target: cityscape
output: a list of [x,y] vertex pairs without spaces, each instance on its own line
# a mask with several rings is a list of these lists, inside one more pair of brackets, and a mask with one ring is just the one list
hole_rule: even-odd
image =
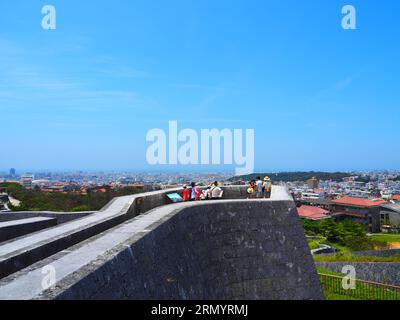
[[[20,173],[12,167],[8,172],[0,172],[0,183],[17,183],[29,189],[36,188],[48,192],[68,192],[74,187],[85,188],[107,186],[111,187],[124,186],[137,186],[152,185],[162,187],[188,184],[195,182],[200,185],[204,186],[216,181],[226,184],[245,184],[250,181],[243,180],[246,176],[235,176],[233,172],[213,173],[193,173],[149,172],[87,172],[83,171],[69,172],[52,172]],[[326,180],[316,179],[296,180],[296,171],[285,173],[290,176],[282,178],[280,173],[270,173],[271,176],[277,175],[276,183],[285,183],[291,191],[302,198],[313,197],[333,197],[342,195],[353,196],[362,198],[381,197],[387,200],[392,196],[400,193],[400,171],[343,172],[335,173],[342,177],[337,179],[332,172],[334,179]],[[311,171],[304,174],[313,175]],[[255,177],[256,173],[251,175]]]
[[[156,190],[165,190],[173,188],[180,188],[193,182],[199,187],[208,187],[216,180],[221,186],[250,186],[250,180],[255,180],[259,177],[269,175],[273,180],[273,184],[285,186],[299,206],[298,210],[301,218],[316,220],[334,217],[348,218],[366,224],[370,232],[400,232],[400,171],[384,171],[336,173],[298,172],[253,174],[245,176],[235,176],[231,173],[165,173],[100,172],[53,172],[19,173],[14,167],[7,172],[0,173],[0,211],[5,212],[11,211],[9,204],[15,210],[20,210],[21,200],[14,198],[12,194],[7,194],[8,185],[17,184],[27,190],[32,190],[46,194],[58,194],[87,196],[89,192],[106,193],[112,190],[118,190],[131,187],[134,191],[128,192],[146,192]],[[369,215],[373,211],[378,218],[371,220]],[[23,208],[35,209],[31,204],[27,203]],[[316,177],[322,175],[322,179]]]

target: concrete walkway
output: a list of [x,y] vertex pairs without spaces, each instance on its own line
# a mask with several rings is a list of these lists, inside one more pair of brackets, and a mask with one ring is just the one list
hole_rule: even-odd
[[57,220],[53,218],[39,217],[34,217],[36,218],[23,219],[11,221],[4,222],[0,222],[0,242],[16,238],[39,230],[48,228],[57,225]]
[[170,191],[164,190],[115,198],[105,207],[100,211],[79,219],[21,238],[0,245],[0,278],[4,277],[25,267],[37,261],[41,260],[66,248],[76,244],[117,225],[129,218],[127,214],[137,198],[146,197],[158,197]]

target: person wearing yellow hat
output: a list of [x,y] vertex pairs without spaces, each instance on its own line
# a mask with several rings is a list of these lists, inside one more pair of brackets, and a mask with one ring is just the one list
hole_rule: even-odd
[[270,198],[271,196],[272,186],[271,179],[267,176],[266,176],[263,181],[262,192],[264,196],[264,198]]
[[247,194],[248,192],[249,196],[248,198],[251,199],[255,198],[256,194],[255,195],[256,189],[256,181],[254,180],[253,179],[250,183],[250,185],[248,189],[247,190]]

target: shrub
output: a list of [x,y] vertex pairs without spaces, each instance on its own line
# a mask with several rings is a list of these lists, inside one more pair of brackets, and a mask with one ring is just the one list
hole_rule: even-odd
[[332,219],[319,220],[321,221],[302,220],[306,234],[310,236],[322,236],[326,238],[328,242],[348,247],[354,251],[373,249],[373,243],[367,236],[366,230],[364,225],[350,220],[345,220],[338,222]]

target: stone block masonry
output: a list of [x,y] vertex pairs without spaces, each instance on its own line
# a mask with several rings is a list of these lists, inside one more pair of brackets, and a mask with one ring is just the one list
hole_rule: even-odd
[[[283,187],[274,187],[271,199],[248,200],[244,199],[233,199],[235,191],[225,200],[180,203],[151,208],[166,196],[157,193],[148,198],[128,202],[125,211],[131,211],[135,217],[33,264],[0,280],[0,299],[139,299],[157,299],[166,300],[197,299],[201,300],[250,299],[292,300],[323,299],[321,287],[294,203]],[[55,286],[49,290],[42,289],[43,267],[51,265],[54,269],[56,276]]]
[[323,299],[320,285],[313,262],[292,202],[243,202],[224,202],[190,206],[173,213],[164,221],[154,224],[141,236],[136,235],[114,248],[112,253],[104,256],[63,282],[66,286],[61,285],[62,290],[48,291],[40,298],[49,299],[225,299],[267,299],[276,300],[307,299]]

